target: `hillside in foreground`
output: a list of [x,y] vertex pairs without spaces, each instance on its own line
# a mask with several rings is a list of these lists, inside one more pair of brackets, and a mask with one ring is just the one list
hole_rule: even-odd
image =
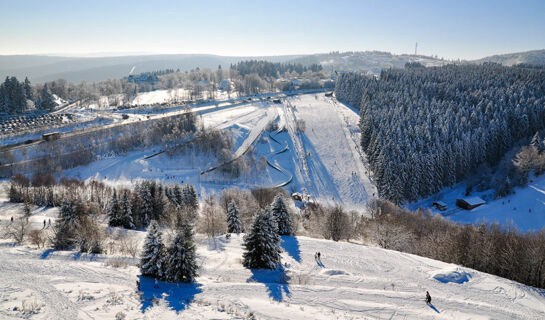
[[[197,252],[200,269],[194,285],[159,283],[156,289],[152,280],[139,277],[138,257],[82,254],[75,251],[57,251],[13,245],[3,239],[0,247],[0,319],[26,318],[39,319],[104,319],[124,315],[126,319],[280,319],[542,319],[545,315],[545,291],[477,271],[413,255],[346,242],[338,242],[302,237],[284,237],[282,244],[283,271],[265,271],[245,269],[242,265],[242,236],[233,235],[229,240],[223,236],[211,239],[199,234],[197,238]],[[55,217],[56,209],[37,208],[33,211],[30,221],[34,228],[40,226],[44,218]],[[21,206],[5,202],[5,197],[1,204],[0,223],[9,223],[10,215],[16,215]],[[432,305],[428,306],[423,300],[427,290],[432,296]],[[139,231],[129,231],[141,242],[145,234]],[[321,252],[321,262],[315,261],[314,252]],[[140,280],[140,292],[135,285]]]

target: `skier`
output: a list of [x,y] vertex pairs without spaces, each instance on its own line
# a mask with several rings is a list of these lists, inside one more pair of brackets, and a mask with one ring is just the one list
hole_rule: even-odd
[[47,228],[46,227],[46,221],[44,218],[43,225],[43,229]]
[[51,226],[51,220],[49,217],[48,222],[48,226]]
[[13,223],[13,219],[14,220],[12,215],[11,218],[11,223]]
[[425,300],[427,304],[430,304],[431,302],[431,297],[428,291],[426,291],[426,298]]
[[322,263],[321,262],[321,253],[319,252],[317,252],[317,258],[318,262]]

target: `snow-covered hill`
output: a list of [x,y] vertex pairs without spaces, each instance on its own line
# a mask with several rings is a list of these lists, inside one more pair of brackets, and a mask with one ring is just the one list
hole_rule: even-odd
[[[0,253],[0,319],[28,318],[39,319],[112,319],[121,312],[129,319],[254,319],[290,319],[543,319],[545,315],[545,292],[504,279],[475,271],[412,255],[354,244],[301,237],[284,237],[282,242],[284,271],[250,270],[242,267],[242,236],[233,235],[230,239],[220,237],[211,240],[198,235],[198,258],[200,269],[195,285],[160,283],[156,289],[152,280],[140,277],[135,259],[33,249],[26,247],[1,245]],[[432,295],[432,305],[427,306],[423,299],[427,290]],[[313,255],[321,251],[322,263],[316,262]],[[23,314],[23,308],[36,311],[33,315]],[[136,287],[137,279],[142,283],[140,293]]]

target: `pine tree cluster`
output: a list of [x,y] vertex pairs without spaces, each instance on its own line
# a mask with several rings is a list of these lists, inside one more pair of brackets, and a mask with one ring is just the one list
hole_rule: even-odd
[[361,144],[367,155],[381,197],[400,203],[406,200],[413,201],[437,192],[442,188],[461,181],[483,164],[495,165],[508,150],[520,139],[527,139],[545,126],[545,69],[509,67],[489,63],[481,65],[450,65],[442,67],[391,69],[382,71],[378,79],[357,73],[342,73],[337,80],[335,92],[338,99],[360,109]]
[[142,275],[172,282],[193,282],[197,274],[198,267],[196,263],[196,250],[193,238],[193,233],[191,225],[186,221],[182,222],[171,243],[168,247],[163,244],[162,233],[156,221],[151,221],[148,230],[141,258],[140,266]]
[[0,113],[15,114],[25,112],[29,106],[28,101],[33,102],[36,108],[48,111],[52,110],[56,105],[52,94],[47,85],[44,85],[40,91],[36,92],[36,89],[31,86],[30,82],[27,77],[23,82],[19,82],[16,77],[6,77],[5,81],[0,84]]

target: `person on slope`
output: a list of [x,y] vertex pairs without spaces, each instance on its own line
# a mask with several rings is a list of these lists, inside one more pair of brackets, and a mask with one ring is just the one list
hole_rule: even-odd
[[431,302],[431,297],[428,291],[426,291],[426,298],[425,300],[427,304],[430,304]]

